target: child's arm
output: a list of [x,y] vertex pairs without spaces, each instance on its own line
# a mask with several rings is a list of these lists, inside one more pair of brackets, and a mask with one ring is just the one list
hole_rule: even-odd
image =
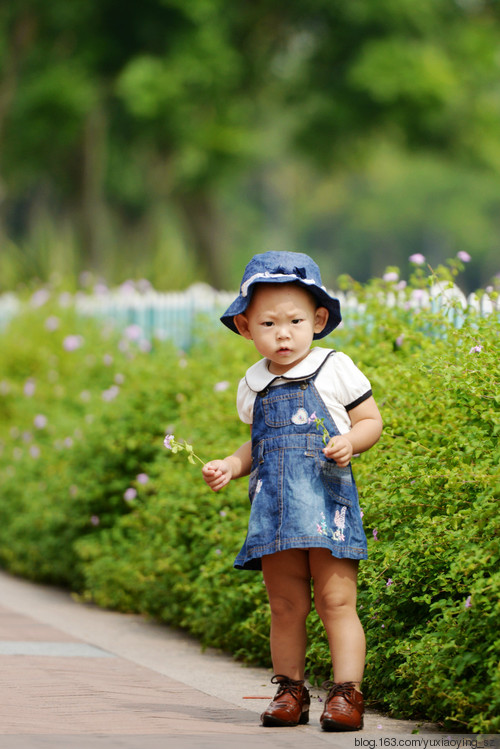
[[206,482],[213,491],[218,491],[228,484],[230,480],[248,475],[251,468],[251,440],[242,445],[231,455],[222,460],[214,460],[207,463],[202,470],[203,477]]
[[353,455],[366,451],[378,441],[382,431],[382,419],[374,398],[370,397],[348,412],[352,427],[348,433],[336,436],[331,439],[323,451],[326,457],[332,459],[341,467],[347,466],[350,462]]

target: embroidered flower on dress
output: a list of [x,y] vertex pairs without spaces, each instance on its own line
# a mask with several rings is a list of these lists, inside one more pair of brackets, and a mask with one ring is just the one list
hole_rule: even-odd
[[308,414],[305,408],[299,408],[293,416],[291,417],[291,421],[296,425],[303,425],[308,423]]
[[341,511],[337,510],[336,509],[334,521],[337,528],[332,534],[333,540],[338,541],[345,541],[345,537],[343,531],[345,528],[346,511],[346,507],[343,507]]
[[326,518],[323,512],[321,514],[321,523],[317,523],[317,533],[323,536],[330,536],[335,541],[345,541],[345,537],[343,531],[345,527],[346,508],[344,506],[341,511],[336,510],[334,522],[337,527],[335,531],[329,530],[326,524]]
[[317,524],[317,532],[321,535],[327,536],[328,534],[326,523],[326,519],[324,513],[321,513],[322,522]]
[[345,527],[346,507],[343,507],[341,511],[336,510],[335,515],[335,525],[340,529],[344,531]]

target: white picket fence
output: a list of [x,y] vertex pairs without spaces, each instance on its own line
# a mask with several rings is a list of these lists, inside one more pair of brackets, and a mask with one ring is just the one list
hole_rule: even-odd
[[[61,295],[61,305],[74,304],[79,313],[106,321],[112,321],[114,325],[129,332],[130,337],[147,341],[155,339],[170,339],[181,349],[189,348],[202,315],[206,324],[217,324],[218,318],[237,295],[236,291],[228,292],[217,291],[204,284],[197,284],[182,292],[163,293],[155,291],[149,287],[144,290],[130,283],[123,287],[91,294],[80,292],[72,296],[67,294]],[[466,315],[473,313],[485,316],[500,312],[500,299],[493,299],[487,293],[464,295],[457,286],[446,289],[446,285],[436,285],[429,290],[414,290],[409,297],[401,291],[381,292],[381,298],[388,307],[401,306],[416,311],[423,308],[442,310],[448,319],[458,327],[462,325]],[[0,329],[26,305],[42,308],[50,296],[49,292],[37,291],[28,302],[21,302],[17,296],[11,293],[0,296]],[[332,292],[340,300],[343,318],[346,323],[364,320],[365,308],[354,295]]]

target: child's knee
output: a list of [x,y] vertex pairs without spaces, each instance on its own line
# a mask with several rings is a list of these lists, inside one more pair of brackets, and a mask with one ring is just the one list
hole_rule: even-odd
[[340,590],[338,591],[326,591],[320,594],[316,595],[314,601],[316,610],[322,619],[326,618],[331,619],[348,615],[356,614],[356,609],[355,600],[353,601],[351,596]]
[[311,602],[310,597],[280,594],[275,596],[270,597],[269,602],[272,615],[276,618],[302,620],[306,619],[311,609]]

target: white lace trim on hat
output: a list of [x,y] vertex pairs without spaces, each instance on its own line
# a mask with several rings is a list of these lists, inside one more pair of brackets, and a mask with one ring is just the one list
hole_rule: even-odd
[[267,271],[254,274],[241,285],[241,295],[246,298],[249,286],[256,282],[257,279],[271,279],[275,278],[288,279],[292,281],[299,281],[302,283],[316,286],[326,292],[326,288],[323,286],[319,287],[314,279],[302,278],[294,274],[272,273]]

